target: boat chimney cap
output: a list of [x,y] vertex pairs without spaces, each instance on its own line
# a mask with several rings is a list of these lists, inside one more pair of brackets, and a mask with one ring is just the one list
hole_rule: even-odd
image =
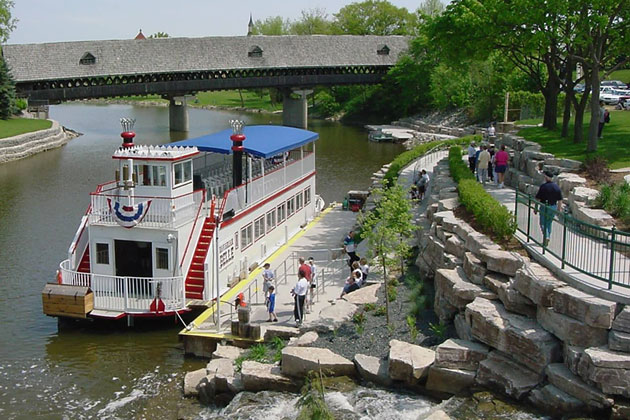
[[120,122],[123,130],[124,131],[120,134],[123,139],[122,147],[127,149],[134,146],[133,140],[135,136],[135,132],[133,130],[136,120],[132,118],[122,117],[124,118],[120,118]]

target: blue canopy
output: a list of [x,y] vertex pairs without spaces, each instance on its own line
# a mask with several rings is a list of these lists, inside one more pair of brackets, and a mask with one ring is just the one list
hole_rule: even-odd
[[[244,152],[264,158],[268,158],[317,140],[319,136],[315,132],[291,127],[272,125],[259,125],[255,126],[245,126],[242,133],[247,137],[243,142]],[[229,139],[232,134],[232,129],[227,129],[217,133],[171,143],[168,146],[195,146],[201,151],[231,154],[232,152],[231,148],[234,143]]]

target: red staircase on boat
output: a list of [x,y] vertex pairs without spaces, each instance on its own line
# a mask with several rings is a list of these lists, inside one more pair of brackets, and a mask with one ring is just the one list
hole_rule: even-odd
[[204,264],[210,245],[214,231],[215,224],[209,217],[205,219],[192,259],[192,260],[185,282],[186,299],[203,299],[204,281]]
[[87,246],[85,251],[80,262],[78,267],[76,271],[83,273],[90,273],[90,261],[89,250],[89,246]]

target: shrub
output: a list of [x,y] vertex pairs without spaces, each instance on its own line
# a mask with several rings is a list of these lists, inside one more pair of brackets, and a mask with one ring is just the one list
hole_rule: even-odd
[[425,154],[432,149],[439,146],[446,146],[460,144],[466,144],[472,141],[481,141],[481,136],[469,136],[461,138],[450,140],[428,142],[417,146],[413,149],[402,153],[394,159],[384,177],[384,182],[388,185],[393,185],[401,170],[411,162]]
[[387,298],[389,302],[392,302],[396,300],[397,298],[397,289],[394,287],[390,285],[387,290]]
[[416,340],[418,335],[418,330],[416,324],[416,319],[413,315],[408,315],[406,318],[407,326],[408,324],[411,340],[414,344]]
[[356,312],[353,316],[352,321],[353,319],[353,322],[360,325],[364,323],[365,319],[365,313],[363,312]]
[[630,185],[622,181],[621,183],[613,185],[605,184],[600,187],[600,193],[596,200],[596,206],[604,209],[612,215],[621,219],[626,223],[630,223]]
[[382,305],[378,307],[377,307],[374,313],[375,316],[384,316],[386,313],[386,307]]
[[433,335],[442,341],[446,338],[447,327],[444,323],[440,321],[439,324],[429,323],[429,328]]
[[364,311],[368,312],[371,311],[375,310],[377,308],[375,304],[373,303],[366,303],[364,306]]
[[483,229],[491,233],[499,240],[507,240],[516,232],[516,222],[513,214],[504,206],[495,199],[484,189],[482,185],[475,181],[470,171],[467,166],[461,158],[462,155],[460,147],[451,147],[449,155],[449,165],[452,176],[458,184],[459,199],[462,205],[472,214]]

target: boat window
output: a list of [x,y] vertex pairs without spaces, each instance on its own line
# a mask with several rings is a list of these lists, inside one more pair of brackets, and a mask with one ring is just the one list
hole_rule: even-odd
[[266,217],[262,216],[254,221],[254,240],[257,240],[265,234],[265,218]]
[[245,227],[241,230],[241,248],[242,250],[246,248],[252,244],[253,242],[253,226],[251,223]]
[[169,268],[169,250],[166,248],[156,248],[156,269],[161,269],[168,270]]
[[188,182],[192,181],[192,161],[189,161],[177,163],[174,166],[174,185],[176,186]]
[[267,232],[268,232],[273,229],[276,225],[276,210],[274,209],[266,214],[266,224]]
[[307,205],[311,202],[311,191],[310,187],[309,187],[304,190],[304,204]]
[[294,197],[292,197],[288,200],[287,201],[287,217],[289,217],[293,215],[295,211],[295,206]]
[[286,215],[285,204],[283,203],[277,207],[277,223],[278,225],[284,221],[286,217]]
[[99,264],[104,264],[108,265],[109,263],[109,244],[105,243],[96,243],[96,263]]
[[303,197],[302,193],[298,193],[295,197],[296,207],[296,211],[300,210],[303,206]]

